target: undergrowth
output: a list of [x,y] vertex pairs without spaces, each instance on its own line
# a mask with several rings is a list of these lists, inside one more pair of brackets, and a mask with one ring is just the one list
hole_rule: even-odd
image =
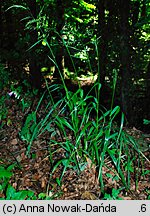
[[[63,166],[62,172],[59,178],[56,179],[58,185],[61,185],[65,172],[70,168],[74,170],[79,174],[84,170],[87,164],[87,158],[89,158],[96,167],[98,180],[100,185],[100,189],[103,193],[105,190],[105,184],[103,178],[103,168],[107,167],[109,170],[114,172],[114,176],[117,176],[119,181],[126,191],[130,191],[131,181],[131,175],[135,180],[136,188],[138,188],[138,183],[141,173],[141,164],[143,159],[148,160],[144,155],[137,144],[134,139],[123,131],[124,116],[123,113],[119,127],[114,120],[120,111],[119,105],[109,110],[104,110],[99,106],[97,98],[89,95],[91,94],[84,95],[84,91],[80,88],[74,93],[70,91],[67,92],[66,96],[55,102],[51,94],[52,92],[59,91],[60,86],[55,84],[55,85],[50,86],[41,98],[35,110],[27,116],[25,123],[20,133],[21,138],[27,142],[27,154],[29,157],[33,141],[46,132],[49,133],[49,154],[50,162],[52,166],[51,175],[61,166]],[[37,114],[45,94],[47,94],[48,91],[51,99],[45,108],[45,117],[37,120]],[[55,162],[53,158],[59,151],[63,152],[62,158]],[[98,87],[100,90],[100,85],[96,84]],[[113,166],[108,167],[108,163]]]
[[[95,174],[99,182],[100,190],[104,195],[104,199],[118,199],[119,190],[114,188],[111,195],[105,191],[105,183],[103,173],[103,169],[107,168],[110,172],[107,173],[107,178],[113,178],[120,182],[122,190],[130,192],[131,180],[135,180],[136,191],[138,188],[138,183],[144,172],[142,168],[144,161],[148,160],[144,155],[136,141],[123,130],[124,115],[122,115],[119,127],[116,123],[115,120],[121,109],[117,106],[108,110],[104,109],[99,104],[100,101],[95,97],[85,93],[81,87],[75,93],[68,90],[65,96],[56,101],[53,95],[57,95],[63,87],[62,85],[54,84],[49,87],[47,83],[47,88],[40,99],[35,110],[28,114],[19,135],[22,140],[26,142],[27,146],[26,155],[30,157],[31,148],[34,141],[45,135],[45,133],[49,134],[48,146],[49,152],[49,158],[51,166],[50,179],[51,181],[52,176],[59,168],[62,169],[61,175],[56,179],[57,185],[62,186],[63,178],[68,169],[72,169],[79,175],[87,167],[89,159],[92,167],[93,163],[96,168],[96,172]],[[17,191],[9,183],[14,165],[6,167],[1,165],[0,168],[0,192],[6,195],[1,199],[54,199],[48,194],[51,192],[45,193],[41,193],[37,196],[35,196],[34,192],[25,190]],[[45,96],[49,98],[44,111],[42,112],[46,115],[39,118],[38,112],[39,112]],[[62,152],[62,156],[59,160],[55,161],[55,155],[60,152]],[[100,84],[94,84],[100,91],[101,87]]]
[[[117,74],[115,74],[112,93],[112,101],[110,109],[106,110],[102,106],[100,98],[101,94],[101,85],[98,81],[94,86],[96,96],[92,96],[91,93],[92,89],[86,94],[80,86],[76,92],[70,91],[67,89],[64,78],[60,71],[50,45],[47,41],[46,35],[30,48],[31,49],[41,41],[44,41],[45,45],[49,48],[50,54],[49,58],[58,70],[62,81],[62,85],[58,84],[51,84],[50,87],[46,81],[46,89],[39,101],[35,109],[28,113],[23,126],[19,134],[21,139],[26,142],[27,148],[26,154],[29,158],[30,156],[33,141],[38,139],[47,132],[49,136],[48,146],[49,150],[49,158],[51,165],[50,180],[55,172],[60,166],[63,167],[61,174],[56,180],[57,184],[61,186],[64,175],[68,169],[72,169],[79,174],[84,170],[87,165],[87,158],[96,166],[96,177],[99,183],[100,190],[103,192],[105,199],[113,199],[117,198],[119,192],[114,189],[111,195],[108,195],[105,191],[105,183],[103,173],[103,169],[106,168],[113,174],[108,175],[107,178],[116,177],[120,183],[121,187],[128,192],[130,192],[131,183],[131,179],[134,179],[137,190],[138,188],[138,184],[142,172],[141,167],[142,167],[141,162],[148,160],[140,149],[136,141],[123,130],[124,118],[124,114],[121,114],[120,124],[116,124],[116,118],[121,111],[119,106],[114,106],[114,97],[117,80]],[[0,189],[5,195],[4,199],[37,199],[32,191],[21,191],[17,192],[9,183],[10,178],[12,174],[12,166],[6,168],[1,165],[1,177]],[[45,96],[49,98],[48,102],[43,111],[46,115],[41,117],[41,118],[37,115],[40,109]],[[57,161],[54,160],[54,155],[61,151],[63,152],[62,157]],[[38,198],[43,199],[47,199],[50,197],[43,193]],[[58,95],[63,90],[64,94],[59,98],[55,99],[54,95]],[[70,55],[70,53],[66,43],[63,39],[63,44]],[[24,112],[26,106],[24,102],[22,102]],[[70,58],[73,64],[71,55]]]

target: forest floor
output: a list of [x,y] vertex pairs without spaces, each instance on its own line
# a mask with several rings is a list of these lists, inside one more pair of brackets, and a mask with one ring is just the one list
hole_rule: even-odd
[[[87,164],[85,168],[82,172],[78,174],[75,170],[68,168],[63,178],[62,183],[60,186],[56,183],[56,178],[59,177],[62,171],[62,167],[60,165],[57,169],[51,176],[51,166],[49,158],[49,151],[48,147],[49,143],[49,139],[48,134],[42,134],[42,136],[38,137],[38,140],[33,141],[31,148],[31,157],[26,157],[26,152],[27,146],[25,142],[20,139],[19,133],[23,125],[24,113],[17,99],[13,97],[11,97],[6,101],[6,105],[8,110],[7,118],[4,126],[0,130],[0,164],[10,165],[11,164],[17,162],[21,168],[17,166],[14,168],[13,173],[14,173],[10,181],[11,185],[17,190],[29,189],[35,192],[35,194],[44,193],[50,190],[49,196],[51,196],[55,199],[63,199],[82,200],[87,199],[85,200],[103,199],[104,197],[101,192],[99,183],[96,178],[96,167],[93,165],[91,165],[91,161],[87,158]],[[135,186],[134,177],[131,180],[131,190],[128,192],[124,192],[122,189],[118,197],[127,200],[143,199],[143,200],[147,199],[150,192],[150,175],[146,175],[139,178],[138,187]],[[105,184],[105,193],[112,194],[112,188],[118,189],[122,187],[122,184],[118,181],[110,179],[105,179],[105,175],[108,171],[108,168],[103,168],[103,173]],[[143,140],[142,131],[140,131],[135,128],[123,128],[130,134],[138,140],[142,140],[145,142],[150,142],[150,135]],[[53,160],[57,161],[63,153],[61,151],[54,156]],[[144,163],[145,169],[150,170],[150,164],[147,162]],[[149,150],[145,150],[144,155],[149,159]],[[44,113],[44,109],[41,108],[39,114],[41,118]],[[8,89],[4,89],[2,95],[8,94]],[[0,194],[0,197],[3,197],[3,194]],[[38,104],[38,101],[34,102]]]

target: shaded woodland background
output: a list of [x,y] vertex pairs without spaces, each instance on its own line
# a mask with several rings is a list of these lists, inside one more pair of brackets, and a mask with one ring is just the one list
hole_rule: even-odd
[[150,0],[33,0],[0,0],[0,142],[0,199],[111,199],[150,199],[150,163],[149,159],[150,141],[150,29]]
[[[1,78],[1,83],[5,82],[5,77],[8,70],[12,81],[17,79],[20,84],[28,77],[33,87],[40,89],[44,81],[43,77],[53,72],[53,78],[60,78],[60,72],[64,77],[64,73],[70,74],[74,77],[83,75],[87,77],[88,73],[97,74],[97,79],[102,85],[101,94],[102,100],[106,108],[110,101],[114,80],[116,80],[115,101],[115,105],[120,105],[127,118],[128,123],[144,130],[143,119],[150,119],[150,63],[149,59],[150,35],[149,31],[150,13],[150,4],[148,0],[102,0],[98,1],[92,0],[85,1],[81,0],[76,1],[58,0],[46,0],[42,1],[38,0],[27,1],[15,0],[13,1],[8,0],[0,2],[0,63],[4,65],[7,69],[5,74]],[[20,5],[23,7],[11,7],[14,5]]]

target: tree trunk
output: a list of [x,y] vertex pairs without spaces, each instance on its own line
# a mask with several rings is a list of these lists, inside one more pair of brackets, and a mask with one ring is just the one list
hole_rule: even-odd
[[121,99],[122,109],[128,120],[131,124],[133,123],[133,119],[131,105],[131,87],[132,89],[131,80],[130,61],[130,47],[129,43],[130,39],[129,30],[129,24],[130,4],[130,0],[125,0],[127,1],[121,0],[119,0],[120,16],[120,61],[121,65],[120,69],[121,75]]
[[0,0],[0,50],[2,47],[2,37],[3,31],[2,18],[2,0]]
[[64,1],[62,0],[56,0],[56,9],[57,13],[56,22],[57,22],[56,27],[57,37],[56,37],[58,45],[58,47],[56,55],[56,62],[57,66],[55,67],[55,71],[53,75],[54,78],[59,78],[64,75],[64,53],[63,36],[63,29],[65,21],[64,16]]
[[[33,87],[38,88],[42,87],[41,86],[42,76],[41,77],[40,67],[37,60],[38,59],[37,56],[36,52],[37,46],[34,46],[29,52],[29,67],[31,79],[31,83]],[[35,23],[32,28],[31,32],[30,33],[30,46],[34,45],[38,40],[38,33],[36,27],[36,23]],[[32,14],[32,15],[36,20],[37,15],[36,0],[28,1],[28,5]]]
[[150,61],[147,68],[147,78],[146,93],[146,99],[147,103],[145,104],[147,104],[146,108],[146,112],[148,116],[148,117],[150,121],[150,111],[149,113],[150,107]]
[[2,51],[3,45],[2,47],[3,43],[3,27],[2,14],[2,0],[0,0],[0,63],[3,63],[1,62],[2,60],[2,53],[1,55]]
[[97,6],[98,14],[98,29],[97,33],[98,43],[98,83],[99,81],[102,85],[102,87],[104,86],[105,82],[106,70],[107,52],[107,29],[105,17],[105,5],[104,7],[105,0],[98,0]]
[[[14,43],[15,45],[16,40],[15,42],[14,33],[15,29],[14,28],[14,22],[12,12],[12,10],[7,10],[9,11],[5,11],[5,29],[6,27],[5,32],[5,36],[4,34],[5,39],[6,43],[5,41],[4,48],[7,50],[9,50],[9,53],[13,52],[15,48]],[[11,68],[11,66],[12,68],[14,63],[13,59],[13,56],[9,55],[6,58],[7,65],[10,70]],[[11,5],[9,4],[11,3],[7,2],[7,7]]]

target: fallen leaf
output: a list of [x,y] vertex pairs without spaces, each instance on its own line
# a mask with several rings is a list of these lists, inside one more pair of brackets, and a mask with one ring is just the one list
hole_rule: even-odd
[[131,200],[132,198],[128,196],[126,197],[122,196],[118,196],[124,200]]
[[86,191],[82,194],[81,198],[83,199],[90,200],[96,200],[99,198],[97,197],[92,193],[88,191]]
[[19,154],[16,158],[18,162],[21,162],[22,160],[22,158]]
[[46,179],[44,178],[42,178],[41,187],[44,188],[46,187]]
[[13,139],[11,142],[12,145],[17,145],[18,144],[18,140],[17,139]]

